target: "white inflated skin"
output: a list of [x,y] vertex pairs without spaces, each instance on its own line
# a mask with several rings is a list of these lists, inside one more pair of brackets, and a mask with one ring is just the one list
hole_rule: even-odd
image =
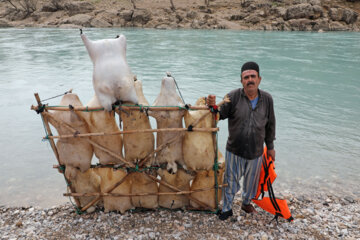
[[138,100],[134,86],[134,76],[131,71],[126,59],[126,39],[124,35],[120,35],[117,39],[108,39],[93,41],[89,40],[84,34],[80,34],[93,63],[93,86],[96,94],[102,106],[108,111],[112,111],[112,104],[118,101],[129,101],[137,104]]

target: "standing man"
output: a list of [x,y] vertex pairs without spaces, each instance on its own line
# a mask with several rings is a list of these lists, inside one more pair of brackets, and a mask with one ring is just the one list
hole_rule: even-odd
[[[246,62],[241,69],[241,82],[244,88],[238,88],[227,94],[231,101],[221,106],[219,111],[220,115],[220,119],[228,119],[228,128],[229,134],[226,149],[226,165],[224,181],[228,186],[223,189],[223,207],[219,219],[224,220],[233,215],[232,206],[235,195],[240,189],[240,180],[243,175],[244,178],[243,183],[242,204],[241,209],[248,213],[257,212],[250,203],[251,199],[254,198],[257,190],[262,161],[263,148],[264,142],[268,148],[267,153],[275,162],[275,153],[273,140],[275,140],[275,117],[273,105],[273,100],[270,94],[257,88],[261,81],[260,72],[258,64],[254,62]],[[214,106],[216,103],[216,97],[210,94],[207,99],[208,106]]]

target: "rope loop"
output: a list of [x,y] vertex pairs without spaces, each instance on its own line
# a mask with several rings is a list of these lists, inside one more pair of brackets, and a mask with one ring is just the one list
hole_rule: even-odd
[[85,213],[84,211],[83,211],[75,205],[74,206],[75,210],[78,215],[81,215]]
[[213,113],[218,113],[219,112],[218,108],[219,109],[217,105],[214,105],[210,107],[210,111]]
[[46,135],[42,140],[43,142],[48,141],[50,140],[48,139],[50,139],[48,134],[46,134]]
[[39,105],[37,111],[36,109],[37,114],[39,114],[43,112],[44,112],[44,111],[46,107],[46,105],[41,105],[43,104]]

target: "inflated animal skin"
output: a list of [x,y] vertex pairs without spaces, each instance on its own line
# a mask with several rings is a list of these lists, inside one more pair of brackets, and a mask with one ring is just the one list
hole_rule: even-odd
[[[101,178],[101,193],[107,193],[111,187],[123,179],[127,174],[124,170],[115,170],[111,168],[95,168],[94,170]],[[120,211],[121,213],[125,213],[125,211],[132,208],[132,206],[130,197],[120,197],[104,196],[103,199],[105,212],[114,211]],[[131,194],[131,180],[128,175],[125,181],[113,190],[112,193],[127,194]]]
[[85,35],[81,33],[81,37],[85,45],[93,64],[93,87],[101,105],[108,111],[112,111],[112,104],[118,101],[130,101],[137,104],[138,102],[134,86],[134,76],[131,72],[126,59],[126,39],[124,35],[120,35],[117,39],[108,39],[93,41],[89,40]]
[[[211,132],[186,132],[184,137],[183,146],[183,150],[184,160],[187,168],[194,170],[209,170],[213,168],[215,155],[214,142],[214,134]],[[198,110],[196,111],[187,111],[184,116],[185,125],[188,127],[191,125],[195,128],[212,128],[215,126],[212,114],[207,110]],[[198,99],[195,105],[198,106],[205,106],[205,98],[203,97]],[[194,126],[193,124],[205,114],[206,115],[201,121]]]
[[[134,133],[130,134],[124,134],[123,137],[124,141],[125,159],[134,163],[138,162],[146,157],[154,151],[154,147],[155,141],[153,133]],[[145,111],[120,111],[120,116],[123,122],[123,130],[138,130],[151,129],[149,118]],[[139,100],[139,104],[145,106],[149,105],[143,93],[142,88],[142,82],[139,80],[135,80],[135,86],[136,92]],[[145,165],[151,165],[153,161],[151,160],[147,161]],[[134,104],[130,102],[126,103]]]
[[[195,177],[187,174],[184,170],[180,169],[174,174],[169,173],[165,170],[159,168],[158,173],[162,180],[171,185],[174,186],[183,191],[190,191],[190,181]],[[162,207],[173,209],[181,208],[185,207],[189,205],[189,199],[184,195],[159,195],[159,206]],[[175,192],[162,184],[160,184],[159,188],[159,192]]]
[[[60,159],[60,163],[66,166],[65,174],[73,169],[71,168],[76,168],[83,172],[87,171],[90,167],[93,154],[93,146],[84,139],[80,138],[60,138],[56,144]],[[88,127],[84,120],[77,115],[74,111],[56,111],[50,113],[56,120],[61,121],[65,123],[78,131],[78,133],[89,133]],[[64,95],[60,102],[59,106],[69,106],[78,107],[83,106],[77,95],[72,93],[67,93],[69,94]],[[70,130],[63,125],[49,117],[49,122],[55,127],[59,135],[70,135],[75,133]]]
[[[144,193],[158,193],[158,187],[157,183],[152,180],[148,177],[147,177],[145,173],[139,172],[132,172],[130,177],[131,177],[132,184],[131,187],[131,193],[133,194]],[[158,196],[156,195],[149,195],[147,196],[132,196],[131,199],[132,204],[134,207],[147,208],[151,209],[159,207],[158,206]]]
[[[214,171],[212,170],[207,171],[205,170],[199,170],[195,178],[192,183],[191,188],[191,190],[195,190],[199,189],[208,188],[214,186],[215,186],[215,182]],[[215,189],[212,189],[212,190],[197,192],[191,194],[191,196],[205,203],[213,208],[216,208],[215,193]],[[224,164],[222,164],[217,171],[217,177],[218,183],[220,186],[223,182],[224,166]],[[196,203],[190,200],[190,206],[196,208],[200,208],[200,206]],[[220,202],[221,198],[221,188],[219,188],[218,191],[218,202]]]
[[[77,112],[86,122],[88,126],[91,133],[113,133],[120,132],[119,128],[117,124],[114,116],[114,112],[98,111],[94,111],[90,112]],[[118,135],[104,136],[99,136],[91,137],[91,140],[104,147],[121,156],[122,158],[122,148],[123,144],[122,137],[119,133]],[[95,154],[101,164],[117,164],[122,162],[119,159],[115,157],[95,146],[94,149]],[[95,94],[94,96],[87,105],[89,107],[101,108],[100,102]]]
[[[156,155],[156,162],[160,164],[163,163],[167,163],[167,167],[168,171],[172,173],[176,173],[177,169],[176,161],[181,165],[185,166],[182,149],[183,137],[184,134],[179,132],[159,132],[156,139],[157,147],[172,140],[175,137],[177,137],[175,141],[161,151]],[[179,96],[176,91],[176,87],[174,78],[170,77],[164,77],[162,80],[161,89],[159,94],[153,104],[153,106],[184,106],[183,102]],[[182,120],[185,110],[178,110],[176,111],[149,111],[150,116],[154,117],[156,120],[158,129],[171,128],[183,128]]]
[[[100,176],[95,173],[93,168],[88,169],[88,170],[83,173],[80,171],[74,168],[71,172],[67,171],[67,178],[72,186],[76,193],[96,193],[100,192],[100,186],[101,180]],[[84,196],[82,197],[78,197],[81,207],[84,207],[94,199],[97,197],[95,196]],[[89,213],[94,212],[95,208],[96,207],[92,206],[86,210]],[[101,202],[97,203],[101,205]]]

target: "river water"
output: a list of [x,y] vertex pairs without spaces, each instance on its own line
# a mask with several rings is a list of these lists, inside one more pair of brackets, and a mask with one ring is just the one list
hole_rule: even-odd
[[[240,87],[240,68],[243,63],[250,60],[259,62],[262,78],[260,88],[271,93],[274,100],[277,123],[277,132],[275,146],[277,152],[276,169],[278,176],[275,186],[275,192],[306,193],[317,191],[340,195],[360,196],[360,159],[360,34],[344,32],[318,33],[298,32],[261,32],[214,30],[154,30],[132,29],[85,29],[85,33],[91,39],[112,38],[121,33],[127,37],[127,59],[132,70],[143,83],[145,96],[151,104],[159,92],[162,78],[168,70],[176,79],[186,103],[194,104],[198,97],[216,93],[219,99],[234,88]],[[0,29],[0,122],[1,126],[0,143],[0,205],[21,206],[35,205],[47,207],[68,201],[62,194],[67,190],[62,175],[52,168],[56,161],[49,143],[41,140],[45,134],[40,116],[30,109],[31,104],[36,104],[34,93],[38,92],[42,99],[58,95],[72,88],[85,105],[90,100],[94,92],[92,86],[92,64],[77,30],[49,29]],[[220,149],[224,154],[227,135],[227,121],[220,122],[219,145]],[[47,101],[51,105],[59,104],[60,98]]]

